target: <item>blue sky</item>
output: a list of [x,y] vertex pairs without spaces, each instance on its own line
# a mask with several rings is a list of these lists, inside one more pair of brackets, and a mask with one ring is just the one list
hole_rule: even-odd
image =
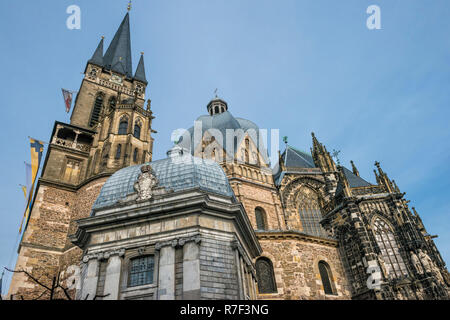
[[[216,87],[234,116],[250,119],[265,129],[280,129],[280,136],[288,136],[290,145],[309,151],[312,130],[329,150],[339,149],[341,162],[348,166],[350,160],[354,160],[362,176],[374,183],[373,169],[375,160],[380,161],[383,169],[393,178],[422,217],[429,233],[440,235],[435,241],[445,260],[450,262],[450,237],[449,233],[450,139],[449,121],[450,111],[449,23],[450,7],[448,0],[370,0],[280,0],[135,0],[131,14],[133,68],[137,65],[140,51],[144,51],[149,88],[146,95],[152,99],[155,115],[154,128],[159,132],[155,136],[154,159],[162,158],[169,147],[172,129],[190,127],[199,115],[206,113],[206,106]],[[24,206],[23,195],[19,187],[25,180],[24,161],[29,161],[28,135],[48,142],[55,119],[67,123],[60,87],[78,90],[86,62],[90,58],[103,34],[108,45],[126,12],[127,0],[87,0],[33,1],[6,1],[0,13],[1,51],[2,125],[0,139],[4,152],[1,159],[0,266],[9,265]],[[81,7],[81,30],[66,29],[66,8],[73,3]],[[366,8],[373,3],[381,7],[381,30],[368,30]]]

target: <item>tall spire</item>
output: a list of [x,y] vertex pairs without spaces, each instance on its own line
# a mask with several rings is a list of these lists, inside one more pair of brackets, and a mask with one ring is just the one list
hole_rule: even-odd
[[132,76],[132,67],[131,44],[130,30],[129,17],[129,13],[127,12],[109,47],[106,52],[103,60],[105,68],[119,73],[127,76],[131,78]]
[[134,78],[135,79],[139,81],[143,81],[146,85],[147,83],[145,72],[144,59],[144,54],[145,53],[141,52],[141,56],[136,71]]
[[100,66],[103,66],[103,53],[104,37],[102,36],[101,40],[91,59],[87,62]]

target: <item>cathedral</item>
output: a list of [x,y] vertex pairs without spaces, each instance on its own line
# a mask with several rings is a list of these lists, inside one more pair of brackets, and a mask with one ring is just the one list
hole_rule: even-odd
[[132,66],[130,16],[127,12],[105,53],[103,37],[87,64],[69,123],[55,122],[32,205],[30,221],[20,244],[15,271],[11,284],[8,294],[16,299],[49,299],[48,295],[30,276],[49,286],[56,275],[67,288],[54,293],[62,299],[149,300],[211,299],[228,300],[444,300],[449,298],[450,278],[441,255],[414,208],[409,208],[405,195],[376,161],[374,172],[377,184],[372,184],[361,177],[355,164],[349,169],[337,163],[313,132],[310,151],[303,151],[286,143],[285,149],[278,152],[277,163],[270,163],[262,132],[253,121],[233,116],[233,107],[217,96],[209,102],[205,101],[207,114],[198,116],[193,127],[183,132],[163,159],[153,161],[153,114],[150,99],[146,100],[147,82],[143,54],[135,70]]

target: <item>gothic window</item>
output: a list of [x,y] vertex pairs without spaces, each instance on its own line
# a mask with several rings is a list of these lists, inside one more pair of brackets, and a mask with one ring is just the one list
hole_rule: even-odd
[[320,224],[322,217],[317,194],[311,189],[307,187],[301,187],[298,193],[299,195],[297,199],[298,203],[299,213],[301,223],[303,228],[303,232],[310,235],[321,237],[328,237],[327,233]]
[[322,261],[321,260],[318,264],[319,271],[322,282],[323,287],[325,294],[331,295],[335,294],[332,284],[332,279],[331,270],[329,266],[326,262]]
[[376,241],[381,251],[382,257],[385,264],[387,275],[388,273],[389,278],[393,278],[400,277],[404,275],[408,275],[406,267],[404,262],[400,254],[398,246],[393,232],[391,228],[384,220],[380,218],[376,218],[373,224],[373,229],[375,236]]
[[134,150],[133,157],[133,161],[136,162],[137,162],[138,156],[138,150],[136,147]]
[[100,93],[96,98],[94,104],[89,125],[92,127],[93,126],[97,123],[98,123],[99,119],[103,104],[103,97]]
[[255,210],[255,214],[257,230],[266,230],[265,215],[265,213],[263,209],[259,207],[258,206]]
[[140,122],[137,121],[135,124],[134,129],[134,137],[138,139],[140,139],[141,133],[141,126]]
[[120,143],[117,147],[116,152],[115,159],[120,159],[121,155],[121,152],[122,146]]
[[129,288],[130,287],[140,286],[153,283],[154,263],[154,256],[145,256],[143,257],[138,257],[130,260],[129,284]]
[[245,150],[245,163],[249,163],[250,162],[249,159],[249,154],[248,150]]
[[120,121],[118,134],[121,135],[126,135],[128,131],[128,118],[126,117],[122,117]]
[[258,284],[258,290],[260,294],[276,293],[277,291],[272,263],[269,259],[265,258],[259,258],[256,262],[256,268]]

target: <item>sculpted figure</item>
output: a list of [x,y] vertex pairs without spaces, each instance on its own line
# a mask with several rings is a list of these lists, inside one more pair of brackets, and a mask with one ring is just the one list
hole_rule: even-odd
[[417,255],[416,255],[414,251],[411,251],[411,260],[414,267],[418,274],[423,274],[424,272],[422,264],[421,264],[419,259]]
[[420,260],[426,273],[431,273],[433,268],[433,263],[430,257],[424,252],[420,249],[418,251],[418,257]]
[[134,188],[138,194],[137,200],[147,200],[152,198],[153,194],[152,189],[158,184],[158,180],[154,174],[152,169],[150,165],[145,165],[141,167],[141,173],[138,178],[134,185]]

